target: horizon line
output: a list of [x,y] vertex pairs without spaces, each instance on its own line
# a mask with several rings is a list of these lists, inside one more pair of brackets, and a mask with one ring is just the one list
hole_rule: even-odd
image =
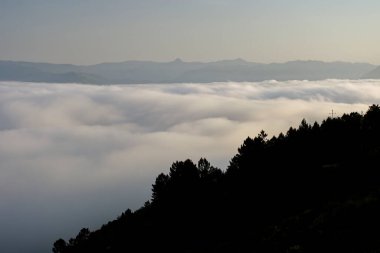
[[91,66],[105,64],[116,64],[137,62],[144,63],[191,63],[206,64],[222,62],[237,62],[253,64],[260,64],[264,65],[277,64],[283,64],[295,62],[309,62],[332,63],[338,63],[361,64],[367,64],[375,66],[380,66],[380,64],[376,64],[367,62],[359,61],[350,61],[338,60],[328,61],[313,59],[297,59],[284,61],[272,62],[266,63],[246,60],[240,57],[236,58],[215,60],[207,61],[196,61],[198,60],[191,61],[187,61],[177,57],[173,60],[168,61],[146,60],[139,60],[131,59],[133,60],[115,61],[107,61],[89,64],[82,64],[58,62],[40,61],[18,60],[0,59],[0,62],[5,62],[26,63],[47,64],[62,65],[85,66]]

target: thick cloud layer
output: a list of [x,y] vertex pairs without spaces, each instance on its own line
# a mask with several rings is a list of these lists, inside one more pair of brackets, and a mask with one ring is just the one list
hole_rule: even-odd
[[129,208],[136,209],[150,198],[151,185],[159,172],[167,172],[173,161],[191,158],[196,162],[200,157],[205,157],[213,164],[225,169],[238,147],[247,136],[255,136],[263,128],[270,136],[285,132],[291,126],[297,126],[304,117],[309,122],[320,121],[328,116],[332,109],[339,115],[351,111],[365,112],[370,104],[380,104],[380,82],[373,80],[328,80],[315,82],[304,81],[245,83],[236,83],[96,86],[72,84],[47,84],[0,82],[0,238],[1,252],[49,252],[54,241],[60,237],[67,239],[75,235],[83,227],[94,229]]

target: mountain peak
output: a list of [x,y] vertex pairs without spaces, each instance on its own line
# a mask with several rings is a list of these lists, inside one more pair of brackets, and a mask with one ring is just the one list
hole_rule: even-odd
[[177,58],[170,63],[183,63],[182,59],[181,58]]
[[234,61],[232,62],[241,63],[247,63],[247,61],[241,58],[237,58],[231,61]]

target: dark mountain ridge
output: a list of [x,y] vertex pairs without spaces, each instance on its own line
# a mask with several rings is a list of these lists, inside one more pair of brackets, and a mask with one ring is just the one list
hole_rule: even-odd
[[263,130],[254,138],[248,137],[240,147],[225,171],[214,167],[202,157],[196,165],[190,160],[174,162],[167,174],[160,173],[152,186],[152,197],[144,206],[134,212],[128,209],[116,219],[107,223],[97,230],[92,232],[84,228],[73,238],[67,241],[60,239],[54,243],[53,252],[59,253],[86,252],[276,252],[359,252],[363,253],[380,252],[380,170],[380,106],[372,105],[364,115],[355,112],[334,118],[329,117],[321,123],[308,124],[304,119],[297,128],[290,127],[286,133],[269,138]]
[[364,63],[328,62],[314,61],[294,61],[283,63],[276,63],[266,64],[250,62],[240,59],[211,62],[206,63],[198,62],[185,62],[177,58],[176,60],[169,62],[135,61],[129,61],[117,63],[104,63],[93,65],[84,66],[67,64],[58,64],[23,62],[5,61],[0,61],[0,81],[48,82],[67,83],[120,84],[161,83],[174,83],[197,82],[201,83],[212,82],[237,81],[253,81],[276,80],[280,81],[291,80],[312,80],[335,79],[359,79],[377,67],[373,65]]

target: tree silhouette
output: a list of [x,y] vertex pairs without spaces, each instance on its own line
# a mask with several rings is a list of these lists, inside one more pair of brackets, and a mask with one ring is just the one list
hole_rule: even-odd
[[61,239],[59,239],[55,242],[54,242],[52,251],[55,253],[64,253],[66,248],[67,248],[67,244],[65,240]]
[[155,203],[160,201],[164,201],[168,194],[168,186],[170,178],[169,176],[162,173],[156,178],[155,182],[152,186],[152,201]]

